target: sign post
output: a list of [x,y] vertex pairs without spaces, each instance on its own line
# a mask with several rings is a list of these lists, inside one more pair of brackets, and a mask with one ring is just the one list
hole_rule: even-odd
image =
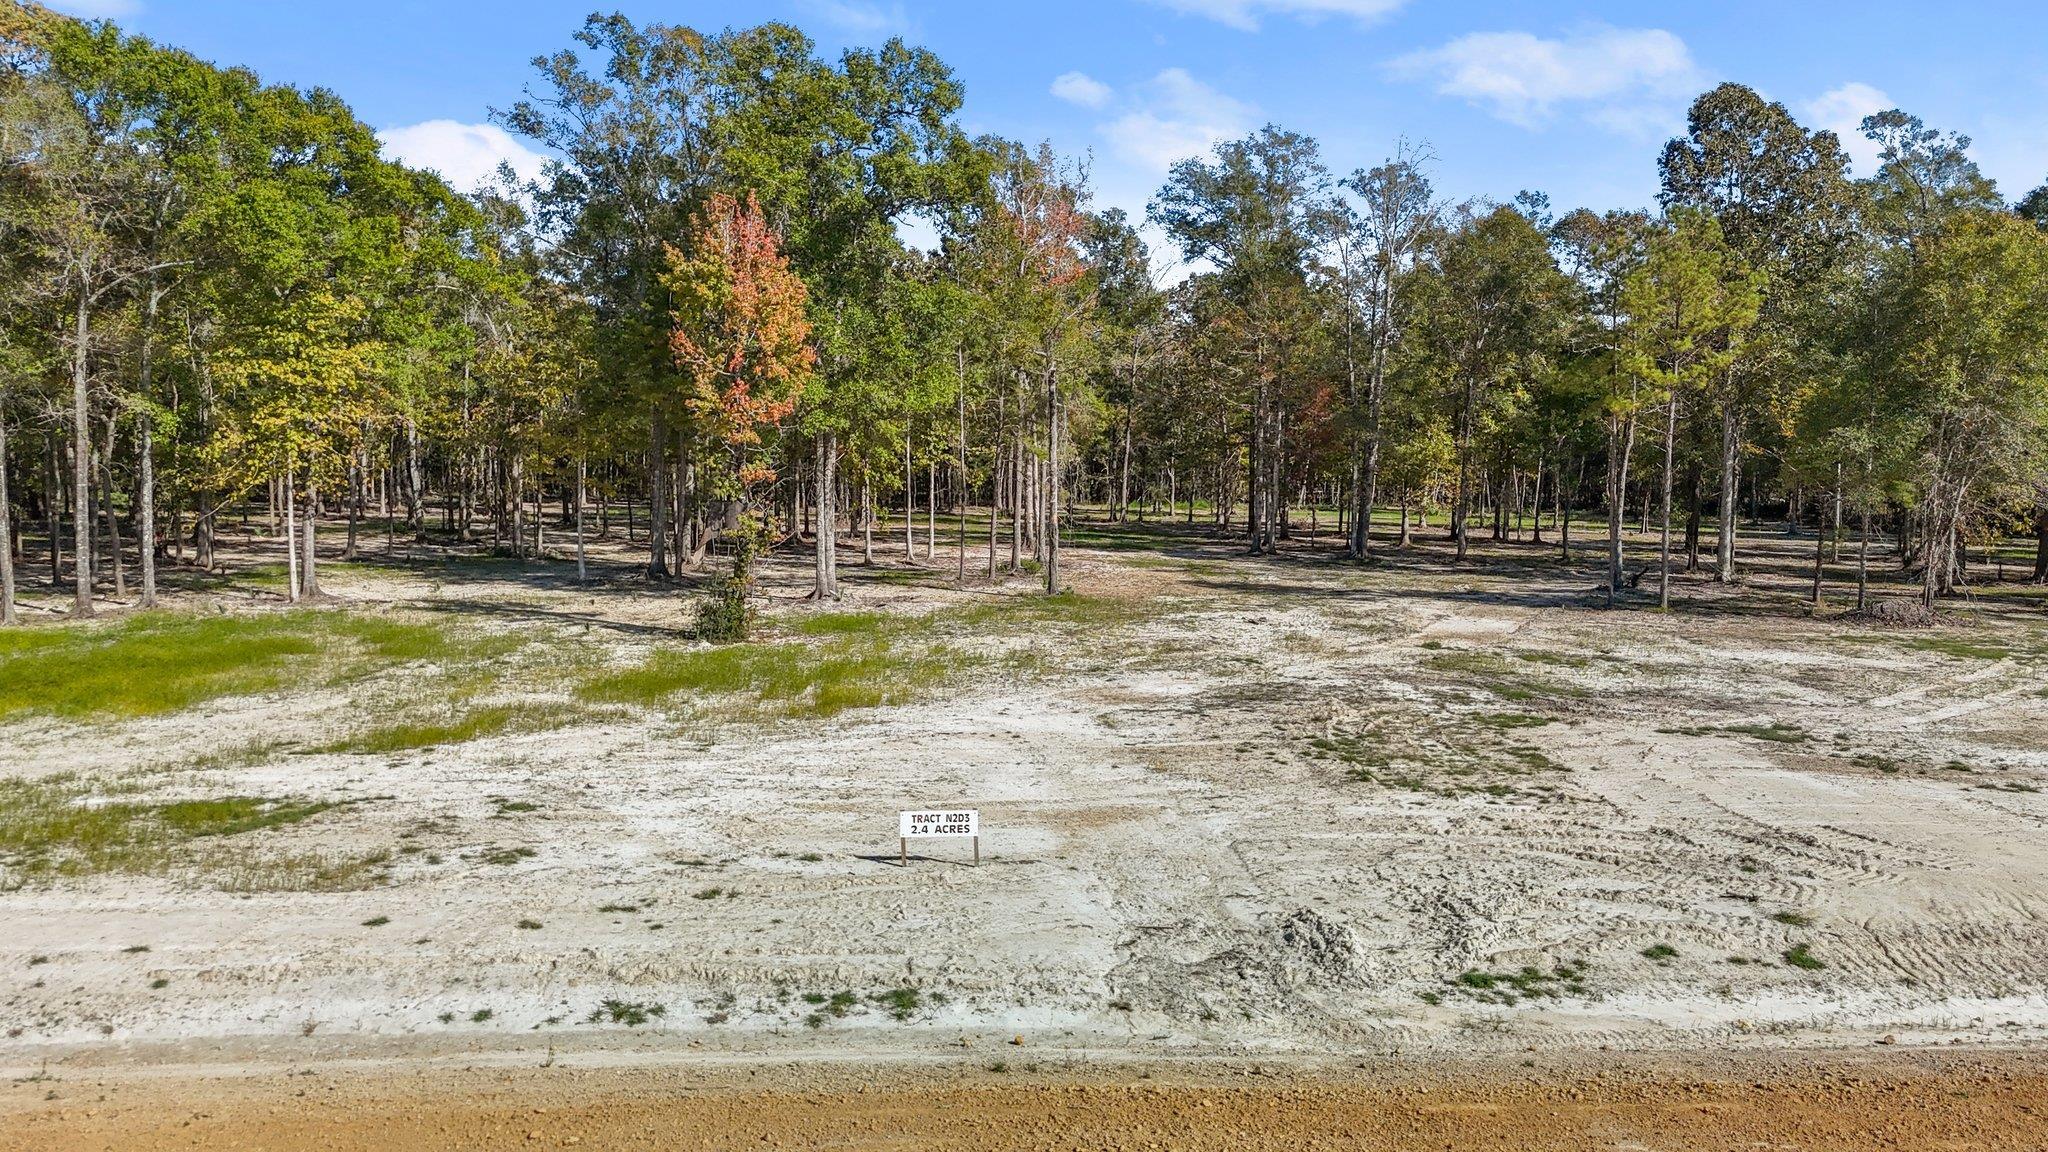
[[980,861],[979,844],[979,814],[977,810],[934,811],[903,811],[899,813],[899,865],[907,868],[907,843],[910,838],[971,838],[973,843],[974,863],[978,867]]

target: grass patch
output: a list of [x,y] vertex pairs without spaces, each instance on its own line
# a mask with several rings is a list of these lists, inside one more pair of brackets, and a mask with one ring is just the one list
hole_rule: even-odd
[[874,634],[885,630],[892,622],[889,614],[878,612],[830,612],[806,617],[793,628],[796,634],[809,637],[824,637]]
[[1664,943],[1658,943],[1642,949],[1641,953],[1644,957],[1661,964],[1677,957],[1679,953],[1676,948]]
[[[1547,970],[1534,966],[1525,966],[1513,972],[1493,972],[1476,969],[1466,970],[1448,982],[1452,990],[1469,998],[1511,1006],[1524,999],[1584,996],[1587,991],[1584,982],[1587,967],[1580,962],[1563,962]],[[1433,1005],[1441,1003],[1441,994],[1425,993],[1422,999]]]
[[307,661],[318,660],[325,671],[364,672],[384,665],[460,655],[472,659],[480,655],[473,644],[459,644],[443,626],[321,611],[256,616],[185,617],[153,613],[104,624],[81,623],[0,633],[0,719],[27,714],[76,720],[133,718],[168,713],[219,697],[273,691],[307,679]]
[[1802,913],[1791,911],[1782,911],[1772,914],[1770,918],[1777,923],[1789,926],[1803,928],[1812,926],[1814,922],[1812,917]]
[[1826,963],[1811,955],[1808,944],[1800,943],[1786,950],[1781,954],[1784,961],[1791,966],[1804,970],[1813,971],[1821,970],[1827,967]]
[[386,754],[463,743],[512,731],[537,732],[574,724],[584,715],[583,710],[568,706],[546,706],[523,704],[485,706],[458,710],[443,718],[403,722],[386,726],[321,747],[316,752],[350,754]]
[[1503,731],[1546,726],[1556,722],[1550,718],[1520,713],[1485,713],[1474,717],[1475,721],[1484,727],[1498,731]]
[[1442,650],[1425,659],[1424,666],[1464,684],[1489,692],[1503,700],[1518,703],[1547,698],[1574,697],[1585,695],[1582,689],[1526,674],[1507,659],[1490,653],[1464,650]]
[[165,874],[219,863],[208,854],[191,850],[192,841],[213,840],[297,824],[341,805],[331,802],[233,797],[165,802],[116,799],[74,776],[0,782],[0,880],[16,882],[34,877],[95,875],[105,873]]
[[586,1023],[610,1023],[636,1027],[646,1024],[649,1020],[664,1017],[667,1009],[662,1005],[606,999],[586,1017]]
[[1933,636],[1910,637],[1901,641],[1901,646],[1911,650],[1930,652],[1966,659],[1989,660],[2003,660],[2013,655],[2011,649],[2000,645],[1980,643],[1955,637]]
[[869,1000],[885,1011],[894,1019],[900,1022],[909,1020],[922,1006],[922,996],[918,990],[910,987],[903,987],[870,996]]
[[1746,724],[1660,728],[1659,733],[1692,736],[1739,735],[1774,743],[1798,744],[1807,742],[1813,738],[1799,725],[1781,721],[1774,721],[1767,724]]
[[577,696],[584,701],[662,708],[707,703],[713,700],[734,701],[770,717],[831,717],[849,710],[910,703],[938,685],[950,672],[974,662],[965,654],[945,647],[916,644],[891,625],[876,624],[869,629],[832,633],[811,642],[754,642],[704,649],[659,649],[635,666],[597,675],[577,688]]
[[1066,595],[1004,595],[967,608],[915,615],[880,612],[827,612],[789,624],[785,638],[721,646],[658,649],[635,664],[588,675],[575,690],[581,702],[688,711],[710,709],[742,719],[831,717],[848,711],[907,704],[927,696],[954,674],[990,663],[971,643],[995,635],[1041,637],[1049,631],[1092,634],[1151,615],[1152,603],[1132,599]]

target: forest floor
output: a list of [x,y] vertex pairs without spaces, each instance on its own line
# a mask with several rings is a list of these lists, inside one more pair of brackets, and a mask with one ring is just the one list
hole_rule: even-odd
[[[1328,535],[1256,560],[1196,527],[1094,527],[1070,535],[1066,597],[1030,596],[1030,577],[954,586],[951,550],[912,566],[898,535],[846,569],[843,603],[808,604],[805,556],[769,563],[761,642],[718,650],[692,644],[687,587],[647,585],[621,541],[597,550],[589,586],[566,563],[494,560],[431,547],[323,567],[329,603],[281,612],[281,577],[248,541],[222,577],[177,576],[169,614],[30,628],[0,639],[0,1073],[0,1147],[119,1146],[172,1113],[134,1103],[193,1072],[441,1075],[408,1099],[461,1090],[457,1074],[599,1076],[614,1105],[684,1075],[731,1081],[701,1102],[620,1106],[618,1133],[730,1121],[687,1147],[738,1147],[748,1086],[847,1094],[805,1076],[954,1076],[917,1093],[1017,1091],[988,1117],[1072,1089],[1077,1118],[1135,1088],[1089,1069],[1169,1069],[1165,1112],[1131,1104],[1098,1142],[931,1140],[920,1147],[1147,1146],[1145,1118],[1210,1109],[1280,1135],[1309,1115],[1406,1117],[1413,1130],[1344,1146],[1424,1147],[1444,1114],[1533,1138],[1543,1114],[1581,1136],[1730,1107],[1710,1085],[1797,1082],[1777,1107],[1751,1097],[1755,1133],[1793,1147],[1862,1147],[1916,1091],[1991,1109],[2023,1148],[2048,1138],[2019,1102],[2048,1078],[2034,1052],[2048,1033],[2048,625],[2035,589],[1994,584],[1933,629],[1887,629],[1801,603],[1813,543],[1757,532],[1738,587],[1682,576],[1672,612],[1600,610],[1597,555],[1493,543],[1459,566],[1435,539],[1362,567],[1341,562]],[[1466,1068],[1442,1110],[1329,1078],[1345,1069]],[[964,842],[923,841],[898,865],[897,809],[978,807],[982,865]],[[843,1094],[796,1146],[891,1147],[861,1125],[904,1112]],[[320,1138],[306,1112],[265,1147],[383,1147],[374,1124]],[[2002,1147],[1944,1139],[1990,1129],[1957,1113],[1899,1133],[1898,1147]],[[1632,1089],[1582,1079],[1623,1056],[1674,1061]],[[1799,1129],[1802,1100],[1859,1108],[1873,1128]],[[474,1095],[418,1114],[438,1125],[473,1106],[519,1128],[516,1112]],[[392,1084],[318,1082],[373,1117]],[[298,1104],[254,1086],[218,1091],[255,1113]],[[1860,1046],[1874,1063],[1837,1084],[1826,1051]],[[1257,1068],[1287,1083],[1242,1090],[1206,1080]],[[1721,1147],[1612,1138],[1600,1147]]]

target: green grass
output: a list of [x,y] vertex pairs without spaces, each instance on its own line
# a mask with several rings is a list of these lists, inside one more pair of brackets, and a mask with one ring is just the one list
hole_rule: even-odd
[[258,616],[138,616],[106,624],[83,623],[0,632],[0,719],[33,714],[75,720],[134,718],[168,713],[222,696],[254,694],[308,681],[319,683],[336,674],[359,675],[389,664],[460,656],[467,660],[488,654],[473,643],[459,643],[444,626],[324,611],[306,611]]
[[1843,642],[1866,645],[1880,644],[1891,645],[1910,651],[1929,652],[1963,659],[1994,660],[2006,659],[2014,654],[2012,648],[1999,643],[1988,643],[1953,635],[1900,635],[1885,633],[1852,633],[1837,637]]
[[246,797],[227,797],[217,799],[171,802],[157,808],[158,818],[171,830],[186,837],[225,836],[294,824],[338,806],[335,802],[275,801]]
[[445,718],[405,721],[380,727],[319,748],[318,752],[353,754],[387,754],[460,743],[512,732],[537,732],[575,724],[586,716],[586,710],[571,705],[549,706],[522,704],[459,708]]
[[1065,594],[1000,596],[965,608],[920,615],[864,611],[819,613],[786,625],[781,637],[717,647],[659,648],[632,665],[591,674],[575,690],[576,699],[588,703],[717,714],[742,719],[831,717],[852,710],[904,705],[926,697],[956,673],[986,666],[991,658],[976,653],[972,642],[994,636],[1037,638],[1051,634],[1090,635],[1146,617],[1157,609],[1147,601]]
[[634,666],[594,676],[576,690],[583,701],[653,708],[736,703],[772,717],[831,717],[849,710],[910,703],[938,685],[948,674],[973,662],[965,654],[944,647],[919,645],[899,636],[893,627],[880,626],[830,633],[822,640],[744,643],[714,648],[657,650]]
[[1799,744],[1809,742],[1813,737],[1799,725],[1781,721],[1774,721],[1767,724],[1740,724],[1717,726],[1694,726],[1657,729],[1659,733],[1695,736],[1726,735],[1741,735],[1772,743]]
[[[1588,970],[1584,963],[1567,961],[1547,970],[1534,966],[1525,966],[1513,972],[1493,972],[1476,969],[1467,970],[1447,982],[1452,990],[1475,999],[1512,1006],[1523,999],[1584,996],[1587,991],[1584,981]],[[1424,994],[1425,1001],[1432,1004],[1441,1003],[1441,994]]]
[[870,996],[870,1001],[883,1009],[894,1019],[900,1022],[909,1020],[922,1006],[922,996],[918,990],[910,987],[903,987]]
[[1485,727],[1500,731],[1524,728],[1540,727],[1555,723],[1551,718],[1519,713],[1485,713],[1475,717],[1476,722]]
[[234,797],[163,802],[108,798],[103,791],[71,775],[32,781],[0,781],[0,877],[17,878],[94,875],[104,873],[168,874],[221,861],[193,848],[193,842],[232,837],[299,823],[339,806],[332,802]]
[[1782,957],[1787,964],[1803,970],[1814,971],[1826,969],[1826,963],[1811,955],[1808,944],[1801,943],[1783,952]]
[[1642,949],[1641,954],[1645,957],[1661,964],[1677,957],[1679,953],[1675,947],[1664,943],[1658,943]]
[[1547,698],[1584,696],[1584,690],[1523,672],[1507,659],[1490,653],[1466,650],[1440,650],[1425,659],[1424,664],[1430,670],[1447,675],[1457,682],[1484,690],[1504,700],[1518,703]]
[[892,616],[882,612],[865,611],[861,612],[830,612],[807,617],[797,623],[793,629],[797,634],[810,637],[820,637],[873,634],[889,629],[892,625]]
[[666,1010],[664,1005],[606,999],[586,1019],[586,1023],[612,1023],[635,1027],[665,1016]]
[[2002,660],[2012,655],[2011,649],[2000,645],[1980,643],[1955,637],[1937,636],[1912,637],[1902,642],[1902,646],[1911,650],[1931,652],[1967,659],[1990,660]]

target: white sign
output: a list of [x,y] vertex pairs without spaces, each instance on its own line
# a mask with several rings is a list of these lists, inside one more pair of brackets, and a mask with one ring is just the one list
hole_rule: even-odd
[[899,838],[966,837],[978,837],[978,810],[959,811],[904,811],[899,813]]

